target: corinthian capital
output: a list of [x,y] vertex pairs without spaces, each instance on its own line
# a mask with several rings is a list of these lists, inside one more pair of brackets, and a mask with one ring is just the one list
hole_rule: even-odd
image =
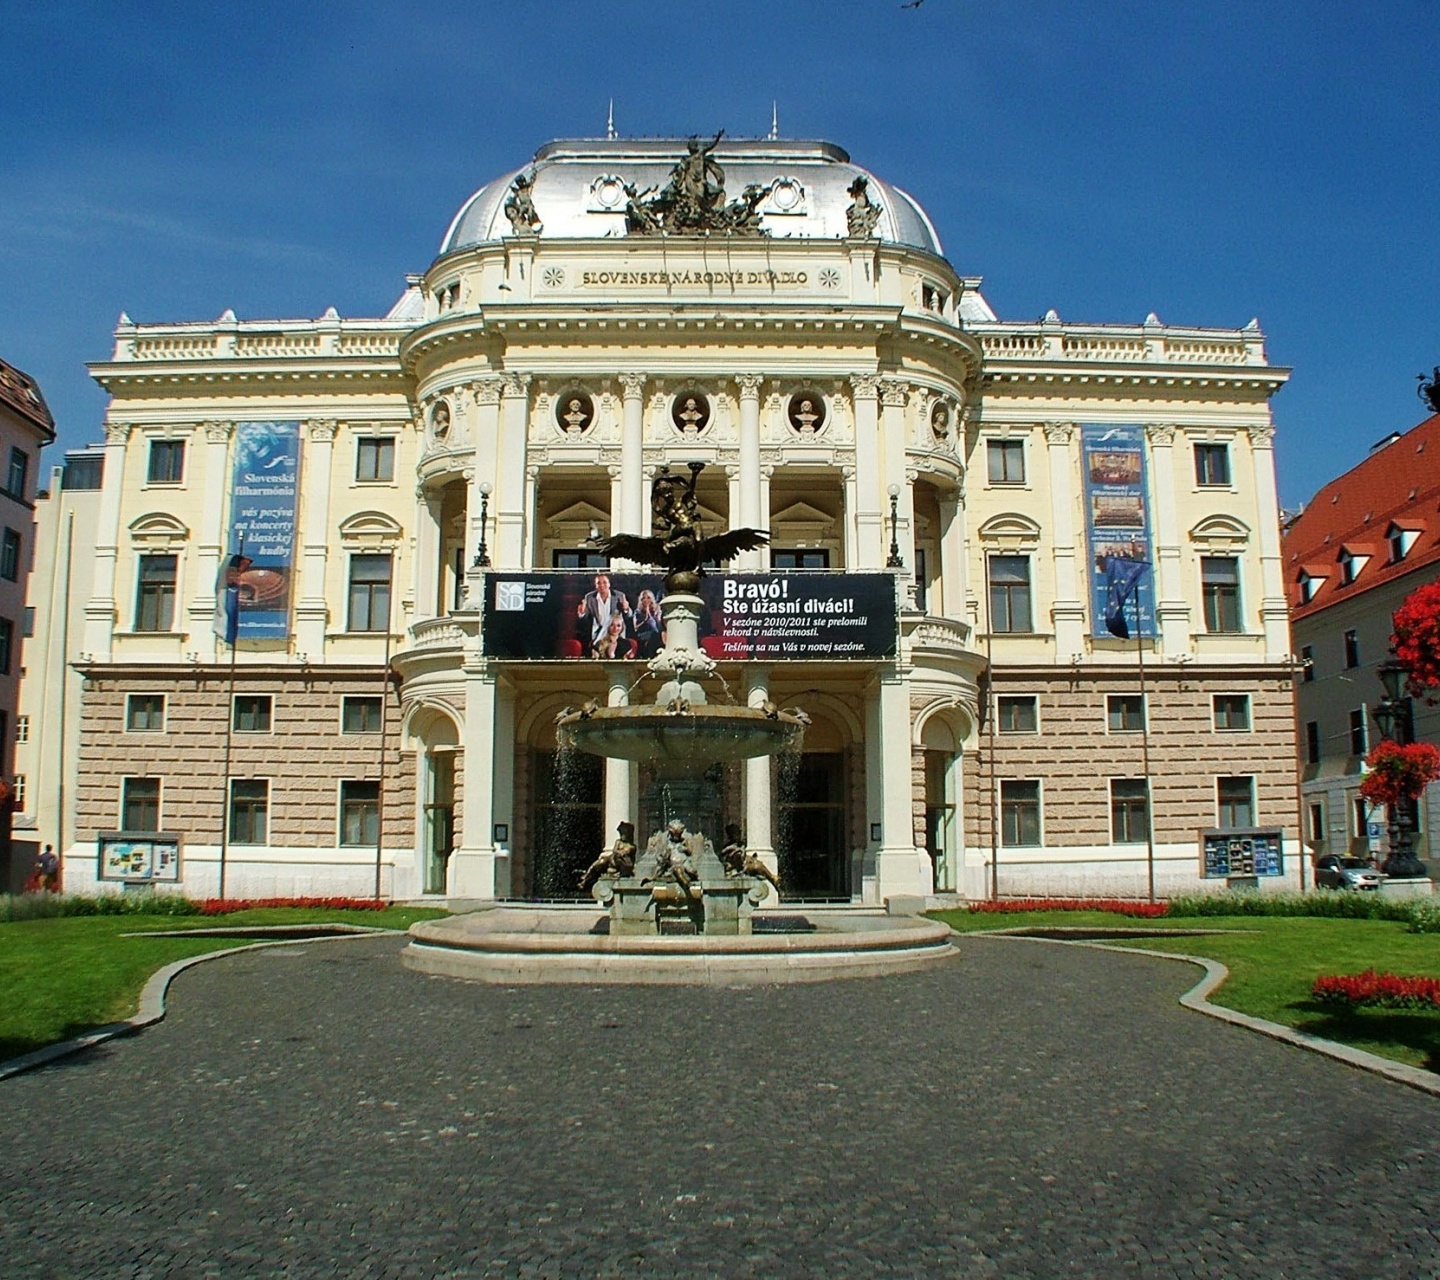
[[618,373],[618,380],[622,386],[624,400],[641,399],[647,380],[647,375],[642,373],[631,373]]
[[1147,438],[1153,446],[1173,446],[1177,428],[1171,424],[1151,424],[1146,426],[1145,430]]
[[1247,425],[1247,431],[1253,448],[1272,448],[1275,429],[1270,423]]
[[882,406],[889,408],[902,408],[906,405],[910,388],[908,383],[898,379],[884,378],[880,380],[880,394]]
[[234,431],[234,423],[227,421],[209,421],[204,424],[204,430],[207,441],[213,444],[224,444],[230,439]]
[[741,400],[758,400],[759,392],[764,380],[763,375],[752,373],[738,373],[733,376],[733,380],[739,389]]
[[1068,446],[1073,442],[1076,431],[1075,424],[1067,422],[1042,424],[1046,440],[1048,445]]
[[306,424],[309,441],[316,443],[329,443],[334,441],[337,431],[337,422],[333,420],[312,420]]
[[531,379],[530,375],[511,372],[502,375],[504,396],[508,398],[517,398],[526,396]]
[[878,374],[853,374],[849,377],[856,399],[873,399],[877,397],[882,380]]
[[471,385],[476,404],[482,406],[494,406],[499,404],[501,393],[501,378],[494,376],[485,376],[476,379]]
[[130,424],[107,422],[104,427],[105,440],[107,445],[125,445],[128,441],[132,428]]

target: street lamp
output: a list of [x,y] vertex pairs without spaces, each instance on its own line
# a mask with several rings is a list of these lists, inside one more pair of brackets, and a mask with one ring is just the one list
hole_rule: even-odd
[[491,487],[490,482],[482,482],[479,487],[481,497],[479,545],[472,567],[479,568],[491,568],[491,562],[487,547],[486,535],[488,520],[488,504]]
[[[1377,672],[1385,695],[1373,709],[1374,718],[1384,740],[1404,746],[1410,737],[1411,712],[1409,700],[1403,693],[1405,672],[1398,662],[1388,660],[1379,666]],[[1389,853],[1381,870],[1388,876],[1400,878],[1423,877],[1427,874],[1425,866],[1416,856],[1413,846],[1413,798],[1405,797],[1387,805],[1388,819]]]
[[897,534],[898,508],[898,499],[900,488],[897,483],[891,483],[888,489],[890,500],[890,529],[891,535],[889,553],[885,567],[891,569],[903,569],[904,563],[900,553]]

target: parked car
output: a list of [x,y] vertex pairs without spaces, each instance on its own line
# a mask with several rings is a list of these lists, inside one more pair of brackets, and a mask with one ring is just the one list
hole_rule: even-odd
[[1367,861],[1359,858],[1329,854],[1318,859],[1315,865],[1315,879],[1317,887],[1340,889],[1367,890],[1378,890],[1385,877]]

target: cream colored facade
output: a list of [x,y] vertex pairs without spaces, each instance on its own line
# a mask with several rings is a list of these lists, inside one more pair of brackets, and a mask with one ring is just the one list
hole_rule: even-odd
[[[230,894],[369,892],[478,898],[555,892],[557,830],[602,834],[654,805],[645,769],[609,761],[564,796],[555,778],[553,716],[584,698],[624,703],[637,674],[633,662],[504,662],[485,656],[480,631],[483,544],[495,576],[583,561],[593,533],[648,532],[650,478],[662,464],[707,463],[697,493],[710,520],[771,530],[771,549],[745,553],[736,569],[765,572],[784,556],[822,560],[831,571],[885,571],[898,556],[902,603],[898,660],[722,666],[739,697],[801,706],[811,718],[797,791],[765,761],[727,768],[714,779],[719,802],[803,894],[875,901],[899,895],[1070,892],[1161,893],[1199,885],[1198,831],[1237,817],[1234,783],[1250,779],[1249,825],[1296,829],[1289,645],[1281,571],[1269,399],[1287,375],[1267,362],[1260,331],[999,322],[970,278],[947,263],[923,210],[825,143],[722,142],[730,188],[763,187],[762,235],[626,235],[621,181],[658,183],[684,150],[683,141],[551,143],[532,166],[538,226],[505,225],[510,176],[479,190],[457,217],[436,260],[383,319],[120,325],[112,358],[91,367],[111,397],[93,555],[86,556],[83,637],[69,657],[85,678],[75,816],[65,848],[67,886],[94,884],[96,836],[137,813],[184,838],[181,885],[199,896],[218,888],[230,654],[212,633],[217,575],[231,545],[226,496],[236,422],[300,421],[302,486],[290,639],[237,646],[236,692],[270,699],[269,729],[231,734],[231,778],[267,787],[260,841],[253,809],[224,854]],[[1144,644],[1147,735],[1110,727],[1110,701],[1140,690],[1136,643],[1094,637],[1080,438],[1087,423],[1145,429],[1159,637]],[[389,628],[354,629],[355,557],[390,557]],[[1143,780],[1149,751],[1155,856],[1117,816],[1110,779]],[[996,624],[990,580],[995,556],[1026,566],[1029,615]],[[345,787],[379,784],[383,839],[346,843]],[[174,561],[173,617],[141,616],[141,574]],[[859,175],[882,210],[873,234],[851,234],[845,216]],[[1201,563],[1230,565],[1238,579],[1219,606],[1206,596]],[[380,699],[378,731],[345,733],[352,698]],[[158,781],[158,809],[125,807],[127,778],[146,804]],[[680,420],[677,396],[709,411],[699,424]],[[1226,466],[1199,481],[1197,447]],[[991,480],[992,446],[1012,470]],[[1035,727],[1012,713],[1033,697]],[[592,411],[564,418],[577,393]],[[154,480],[157,441],[170,470]]]

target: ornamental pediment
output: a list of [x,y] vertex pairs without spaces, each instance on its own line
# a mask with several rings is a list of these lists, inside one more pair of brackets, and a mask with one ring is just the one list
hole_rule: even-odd
[[341,522],[339,531],[342,542],[347,549],[388,549],[397,545],[403,536],[403,529],[395,519],[385,513],[373,510],[358,513]]
[[1018,512],[1006,512],[992,517],[981,525],[978,532],[981,538],[990,541],[1034,544],[1039,542],[1042,531],[1041,526],[1029,516]]

